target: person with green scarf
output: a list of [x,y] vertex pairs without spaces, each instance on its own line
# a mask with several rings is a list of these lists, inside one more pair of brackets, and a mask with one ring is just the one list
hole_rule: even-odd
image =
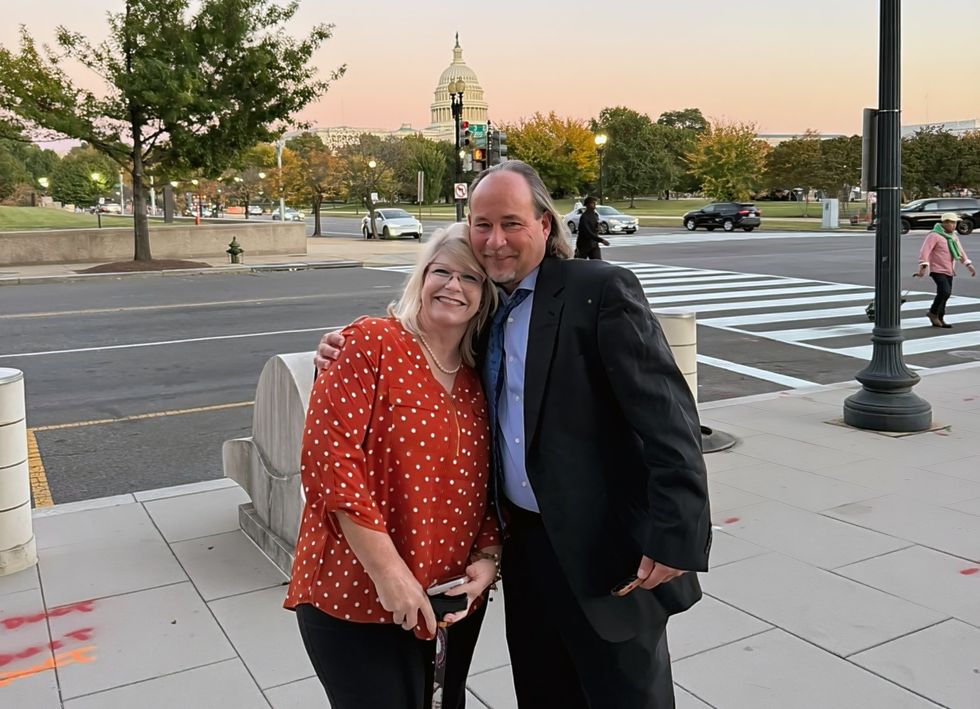
[[956,233],[956,227],[960,217],[956,213],[949,212],[943,214],[940,221],[926,238],[920,250],[918,271],[912,276],[923,277],[927,271],[936,284],[937,292],[934,300],[927,315],[932,326],[946,329],[953,327],[944,321],[947,302],[952,293],[956,260],[963,263],[973,278],[976,274],[976,270],[969,259]]

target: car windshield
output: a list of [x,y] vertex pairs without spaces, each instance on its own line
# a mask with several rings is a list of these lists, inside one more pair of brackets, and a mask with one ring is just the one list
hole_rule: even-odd
[[410,214],[404,210],[400,209],[385,209],[383,210],[379,210],[382,215],[385,219],[392,219],[411,218]]
[[625,216],[618,210],[614,208],[606,206],[597,207],[597,212],[602,215],[608,216],[617,215],[621,215]]
[[928,200],[922,199],[918,200],[915,200],[905,205],[902,209],[910,209],[919,207],[924,204]]

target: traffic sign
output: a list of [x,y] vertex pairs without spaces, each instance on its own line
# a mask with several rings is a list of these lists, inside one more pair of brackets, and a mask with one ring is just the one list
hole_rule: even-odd
[[454,195],[455,199],[462,200],[467,199],[467,183],[454,183]]
[[486,124],[482,124],[470,123],[469,128],[474,147],[483,148],[487,148],[487,128]]

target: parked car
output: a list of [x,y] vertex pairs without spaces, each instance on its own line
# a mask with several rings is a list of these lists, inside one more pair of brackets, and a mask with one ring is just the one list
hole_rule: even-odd
[[[380,237],[389,238],[404,236],[410,236],[420,240],[423,233],[423,228],[421,223],[405,210],[397,208],[384,208],[375,210],[375,226]],[[371,233],[370,213],[362,219],[361,231],[366,239]]]
[[[612,207],[603,205],[596,208],[599,219],[599,234],[635,233],[638,227],[638,219],[633,216],[627,215]],[[563,217],[572,234],[577,233],[579,219],[585,208],[580,206]]]
[[912,201],[900,209],[901,230],[903,234],[913,230],[932,230],[939,221],[942,214],[946,212],[953,212],[958,214],[960,218],[956,228],[957,232],[961,235],[967,235],[980,225],[980,200],[973,198],[929,198]]
[[[286,208],[284,211],[284,221],[304,221],[305,217],[298,211],[292,208]],[[273,212],[272,217],[273,220],[280,220],[280,213],[278,209]]]
[[752,203],[730,202],[717,202],[706,205],[700,209],[687,212],[683,216],[683,224],[687,230],[693,231],[699,227],[703,227],[710,231],[720,227],[725,231],[732,231],[738,227],[749,233],[755,228],[761,226],[761,213]]
[[247,212],[250,215],[258,216],[263,214],[263,210],[261,206],[257,205],[249,205]]

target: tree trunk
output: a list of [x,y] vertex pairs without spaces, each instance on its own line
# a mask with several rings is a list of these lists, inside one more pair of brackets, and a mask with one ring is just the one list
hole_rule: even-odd
[[[133,194],[132,200],[135,238],[134,261],[148,261],[152,260],[149,235],[148,220],[146,209],[146,198],[144,194],[141,127],[135,119],[132,124],[134,142],[132,155],[133,163],[131,174]],[[124,202],[122,193],[120,200]]]
[[313,200],[313,204],[312,204],[314,216],[314,229],[313,236],[321,236],[321,218],[320,209],[322,202],[322,195],[315,194]]

